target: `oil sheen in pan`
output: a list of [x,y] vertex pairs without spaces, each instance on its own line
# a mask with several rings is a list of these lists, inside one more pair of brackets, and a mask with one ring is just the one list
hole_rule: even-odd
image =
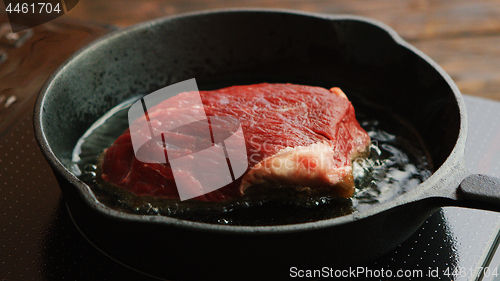
[[197,207],[196,202],[182,206],[167,205],[152,198],[139,198],[117,188],[111,188],[98,179],[98,157],[108,147],[128,128],[128,108],[138,99],[135,98],[124,102],[111,110],[92,125],[86,133],[81,137],[73,151],[72,162],[67,164],[76,175],[89,185],[100,201],[110,207],[121,211],[141,214],[164,215],[195,221],[218,224],[247,225],[276,225],[308,222],[332,218],[371,208],[373,205],[387,201],[417,186],[432,174],[432,165],[421,139],[410,125],[386,110],[365,104],[355,104],[357,118],[361,125],[369,134],[372,140],[370,154],[367,158],[354,159],[353,166],[356,188],[355,196],[351,199],[337,199],[326,197],[296,201],[292,195],[281,199],[264,199],[257,201],[245,198],[227,205],[216,205],[209,207]]

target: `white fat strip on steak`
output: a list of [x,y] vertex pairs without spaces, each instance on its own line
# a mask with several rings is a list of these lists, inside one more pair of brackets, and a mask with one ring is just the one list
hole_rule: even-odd
[[[249,171],[243,178],[239,188],[242,195],[248,187],[255,185],[273,185],[290,187],[294,187],[298,190],[306,190],[311,188],[309,187],[334,186],[344,191],[340,193],[350,194],[353,188],[352,175],[352,165],[339,165],[335,160],[335,149],[328,142],[324,141],[305,146],[287,147],[277,152],[277,153],[262,160],[249,170]],[[345,99],[349,99],[340,88],[335,87],[329,90],[334,94]]]

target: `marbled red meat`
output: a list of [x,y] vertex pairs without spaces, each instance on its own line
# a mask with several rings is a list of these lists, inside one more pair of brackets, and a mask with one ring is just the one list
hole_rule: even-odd
[[[246,191],[257,185],[269,188],[281,188],[290,187],[296,190],[313,193],[317,189],[329,189],[331,193],[341,197],[351,197],[354,191],[354,185],[352,173],[352,159],[367,151],[370,141],[368,134],[361,128],[355,117],[354,108],[343,92],[338,88],[326,89],[317,87],[288,84],[265,84],[235,86],[212,91],[199,91],[206,116],[233,116],[241,123],[247,155],[248,168],[244,174],[232,183],[209,193],[193,198],[193,200],[217,202],[233,199],[244,195]],[[129,129],[115,141],[113,145],[106,150],[101,167],[103,180],[127,190],[139,196],[147,195],[171,199],[179,198],[170,163],[147,163],[139,161],[135,156]],[[161,129],[162,123],[173,116],[189,114],[204,109],[199,107],[177,108],[171,104],[186,102],[187,93],[182,93],[148,109],[148,114]],[[187,144],[192,142],[190,133],[175,131],[165,135],[169,143],[177,143],[176,152],[169,151],[169,157],[177,152],[187,156],[193,149]],[[130,127],[147,137],[150,132],[145,117],[140,117]],[[187,170],[185,176],[175,179],[189,182],[193,181]],[[154,148],[145,147],[140,149],[151,149],[151,155],[157,154],[161,143]],[[209,170],[215,166],[206,164],[207,173],[217,172]],[[194,125],[189,130],[196,130]]]

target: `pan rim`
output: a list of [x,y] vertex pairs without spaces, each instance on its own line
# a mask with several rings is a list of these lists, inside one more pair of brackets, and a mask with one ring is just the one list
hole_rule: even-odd
[[[193,12],[164,17],[112,32],[100,38],[79,50],[68,59],[51,75],[42,88],[36,100],[34,114],[34,125],[36,139],[44,156],[52,167],[54,171],[60,175],[76,188],[79,194],[88,205],[99,213],[115,219],[133,222],[161,224],[201,231],[253,234],[267,234],[295,232],[326,228],[352,222],[372,216],[389,210],[396,206],[405,204],[415,201],[415,197],[423,199],[422,195],[437,182],[442,180],[444,172],[455,167],[463,158],[467,132],[467,119],[464,100],[458,88],[451,78],[436,62],[400,37],[393,29],[380,21],[365,17],[356,15],[339,14],[331,15],[285,9],[239,8],[217,9]],[[425,181],[411,190],[393,199],[375,206],[362,212],[358,211],[348,215],[319,221],[295,224],[267,226],[252,226],[220,225],[190,221],[164,216],[131,214],[118,211],[111,208],[98,201],[89,187],[66,168],[57,157],[51,148],[43,128],[43,115],[46,98],[56,80],[64,70],[79,57],[86,53],[96,49],[110,39],[114,39],[158,25],[181,18],[197,17],[206,15],[223,14],[228,13],[273,13],[312,17],[331,21],[344,20],[350,20],[362,22],[378,27],[388,33],[397,45],[406,48],[424,60],[434,68],[450,87],[456,99],[460,116],[460,128],[456,143],[451,152],[441,166]]]

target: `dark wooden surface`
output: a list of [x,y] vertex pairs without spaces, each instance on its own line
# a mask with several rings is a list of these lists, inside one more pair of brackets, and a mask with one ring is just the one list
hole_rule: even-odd
[[[0,36],[0,52],[7,54],[0,63],[0,137],[10,127],[17,122],[20,117],[24,115],[26,111],[32,111],[34,101],[41,87],[53,72],[74,52],[110,31],[106,28],[99,25],[86,24],[82,25],[69,21],[58,20],[57,23],[49,22],[29,30],[28,34],[16,33],[21,37],[26,37],[22,44],[17,44],[13,46],[5,44],[5,36]],[[0,29],[10,29],[7,17],[0,13]]]
[[401,36],[435,60],[450,74],[464,94],[484,97],[500,101],[500,0],[337,0],[316,0],[312,1],[298,0],[244,0],[240,1],[224,0],[154,0],[140,1],[118,0],[80,0],[79,4],[64,17],[70,19],[116,25],[122,27],[160,17],[192,11],[223,8],[252,7],[295,9],[314,12],[336,14],[352,14],[370,17],[386,23],[398,32]]

